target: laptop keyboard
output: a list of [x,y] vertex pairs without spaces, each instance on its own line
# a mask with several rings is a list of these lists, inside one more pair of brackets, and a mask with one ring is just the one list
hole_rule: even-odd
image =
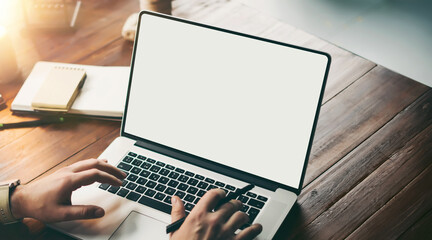
[[[152,207],[169,214],[171,213],[171,198],[174,194],[183,200],[185,208],[187,214],[191,211],[205,193],[211,189],[216,188],[222,189],[228,194],[237,190],[237,188],[219,181],[189,171],[131,152],[130,151],[116,167],[127,173],[127,177],[123,181],[122,186],[111,186],[105,183],[100,185],[99,188],[144,205]],[[251,224],[264,206],[268,198],[252,192],[247,192],[246,194],[238,197],[237,199],[244,203],[241,210],[249,215],[250,220],[248,224]]]

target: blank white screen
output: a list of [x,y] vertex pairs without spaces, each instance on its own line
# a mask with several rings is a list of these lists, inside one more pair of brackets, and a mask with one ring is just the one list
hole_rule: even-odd
[[197,26],[144,14],[142,18],[136,50],[131,87],[124,132],[149,140],[275,181],[298,189],[304,163],[328,60],[326,56]]

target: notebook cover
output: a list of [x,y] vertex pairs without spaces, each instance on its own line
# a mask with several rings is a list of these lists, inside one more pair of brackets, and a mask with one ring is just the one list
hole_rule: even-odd
[[34,97],[32,103],[32,107],[39,110],[56,111],[67,111],[71,106],[84,82],[85,76],[86,78],[86,73],[84,69],[78,68],[59,66],[54,66],[51,70]]

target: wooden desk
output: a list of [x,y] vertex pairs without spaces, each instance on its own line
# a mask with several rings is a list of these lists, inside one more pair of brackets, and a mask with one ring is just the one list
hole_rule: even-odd
[[[379,239],[389,238],[416,239],[432,237],[432,90],[427,87],[281,22],[243,5],[237,0],[227,1],[177,0],[172,3],[172,14],[178,16],[294,44],[321,50],[331,53],[333,60],[303,190],[296,205],[278,232],[276,239],[326,239],[333,238],[366,239],[370,238]],[[121,27],[129,14],[138,11],[138,1],[90,0],[84,2],[78,21],[78,28],[75,32],[62,34],[48,33],[32,33],[22,28],[22,21],[16,21],[10,34],[18,57],[18,63],[22,71],[22,78],[10,84],[0,85],[0,91],[7,101],[8,108],[0,111],[0,122],[10,122],[24,120],[11,114],[9,107],[20,86],[36,61],[41,60],[100,65],[129,65],[133,45],[120,37]],[[0,131],[0,180],[19,178],[25,183],[51,173],[57,169],[83,159],[95,157],[119,134],[119,123],[115,122],[81,119],[60,125]],[[68,239],[61,234],[46,228],[36,220],[26,219],[23,224],[0,228],[0,238],[15,239]]]

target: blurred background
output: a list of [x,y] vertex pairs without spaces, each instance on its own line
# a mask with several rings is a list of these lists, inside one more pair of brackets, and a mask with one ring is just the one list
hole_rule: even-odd
[[432,87],[432,1],[427,0],[306,0],[241,0],[246,4],[286,22],[365,58],[424,84]]

